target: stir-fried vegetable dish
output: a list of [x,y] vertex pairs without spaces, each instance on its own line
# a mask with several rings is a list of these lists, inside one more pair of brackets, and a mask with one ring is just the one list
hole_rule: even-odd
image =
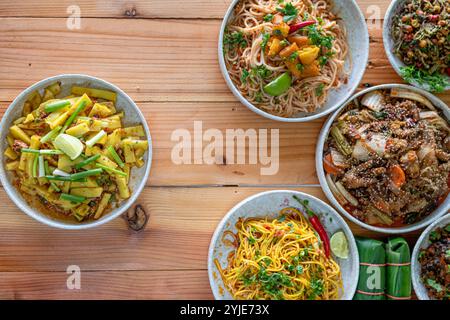
[[350,102],[333,123],[325,146],[323,164],[328,185],[338,202],[351,214],[362,221],[371,225],[378,225],[396,227],[413,223],[419,221],[437,208],[447,198],[450,166],[450,130],[447,120],[429,100],[415,92],[404,89],[383,90],[372,91]]
[[450,76],[450,6],[448,0],[406,0],[402,6],[400,12],[394,17],[392,28],[392,32],[395,48],[395,52],[403,61],[407,66],[402,69],[403,75],[407,81],[416,81],[422,84],[427,83],[432,91],[443,91],[446,86],[450,84],[447,76]]
[[430,298],[441,300],[450,300],[450,224],[448,224],[442,228],[438,228],[430,233],[429,237],[430,245],[426,248],[421,250],[418,258],[421,268],[421,279],[426,288]]
[[142,167],[144,163],[144,155],[148,147],[145,130],[142,125],[123,127],[124,112],[115,110],[116,93],[99,89],[79,87],[75,86],[71,88],[71,95],[63,98],[55,98],[61,94],[60,82],[46,87],[42,95],[39,91],[34,91],[24,104],[22,117],[16,119],[10,128],[7,138],[8,146],[4,153],[6,159],[6,169],[12,172],[14,179],[13,183],[29,203],[55,218],[72,220],[80,222],[92,219],[98,219],[125,199],[129,198],[132,191],[129,186],[132,167]]

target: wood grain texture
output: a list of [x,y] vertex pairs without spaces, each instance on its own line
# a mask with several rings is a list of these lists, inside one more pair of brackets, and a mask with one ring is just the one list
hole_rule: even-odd
[[[154,159],[150,178],[138,201],[151,216],[145,231],[138,233],[130,230],[122,217],[96,229],[81,231],[67,231],[49,228],[28,217],[15,206],[0,187],[0,284],[0,299],[212,299],[206,268],[209,242],[218,223],[229,209],[250,195],[272,189],[296,189],[326,200],[316,177],[314,161],[315,143],[324,119],[302,124],[287,124],[270,121],[255,114],[239,103],[226,86],[219,69],[217,58],[217,40],[222,18],[231,0],[135,0],[121,1],[117,0],[77,1],[83,17],[80,30],[71,31],[66,27],[67,9],[74,2],[66,0],[25,0],[14,3],[0,1],[0,117],[11,102],[23,89],[44,78],[61,73],[86,73],[110,81],[125,90],[138,104],[148,121],[154,144]],[[280,129],[280,169],[276,176],[260,176],[260,165],[173,165],[170,155],[175,142],[170,140],[173,130],[185,128],[191,131],[195,120],[202,120],[204,128],[231,129]],[[369,23],[370,40],[370,62],[360,86],[403,82],[390,66],[384,52],[380,25],[390,0],[357,0]],[[66,290],[66,267],[73,264],[80,265],[82,272],[82,291]],[[349,222],[353,234],[382,239],[385,235],[372,233]],[[420,232],[404,235],[412,246]],[[450,94],[442,94],[441,99],[450,104]]]
[[[221,75],[217,59],[217,41],[220,24],[220,20],[152,20],[96,19],[83,20],[81,30],[71,31],[66,28],[65,19],[0,18],[0,98],[4,101],[3,108],[24,89],[33,83],[49,76],[65,73],[84,73],[103,78],[119,86],[138,102],[163,102],[170,101],[177,102],[222,101],[237,102],[236,98],[232,95]],[[366,83],[373,85],[402,81],[390,66],[384,52],[380,28],[371,30],[370,63],[360,86]],[[443,97],[447,104],[450,100],[450,94]]]
[[[232,1],[230,0],[192,0],[188,1],[172,0],[132,0],[124,1],[116,0],[112,1],[104,0],[79,0],[75,2],[68,0],[49,0],[45,1],[33,0],[26,0],[11,4],[6,2],[0,3],[0,16],[12,17],[66,17],[69,15],[67,11],[69,6],[75,4],[79,6],[81,10],[82,17],[137,18],[180,18],[184,19],[191,18],[221,19]],[[366,17],[371,17],[375,14],[380,17],[384,17],[385,12],[389,4],[389,1],[383,0],[356,0]]]
[[[128,230],[125,220],[120,218],[98,228],[80,231],[69,231],[49,228],[35,221],[19,211],[1,189],[0,202],[5,205],[0,213],[0,272],[20,271],[24,272],[65,271],[68,265],[77,264],[82,270],[89,271],[111,270],[115,271],[126,270],[193,270],[206,269],[207,261],[207,253],[211,237],[217,225],[227,211],[239,202],[251,195],[276,188],[236,188],[232,187],[222,188],[146,188],[136,203],[141,204],[150,215],[149,223],[144,231],[138,233]],[[326,200],[321,190],[317,187],[293,188]],[[382,237],[353,224],[349,223],[355,235]],[[408,236],[414,237],[417,233]]]
[[185,270],[181,271],[111,271],[81,272],[81,290],[67,290],[66,282],[68,275],[64,272],[0,272],[0,299],[50,299],[54,300],[73,299],[121,299],[125,300],[138,299],[213,299],[206,270]]

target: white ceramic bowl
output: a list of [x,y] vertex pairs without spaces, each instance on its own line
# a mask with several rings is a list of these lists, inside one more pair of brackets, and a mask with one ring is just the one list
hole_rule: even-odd
[[[119,88],[107,81],[86,75],[78,74],[66,74],[52,77],[39,81],[21,92],[8,108],[5,113],[0,124],[0,141],[1,145],[0,160],[0,179],[3,186],[8,195],[15,204],[24,212],[31,217],[49,226],[66,229],[85,229],[95,227],[105,223],[117,217],[127,210],[135,201],[145,186],[150,171],[152,156],[152,149],[151,136],[145,119],[138,107],[128,95]],[[149,144],[149,148],[144,157],[145,164],[141,169],[133,168],[130,178],[130,187],[132,191],[130,198],[122,202],[119,207],[106,214],[98,220],[79,223],[57,220],[47,215],[42,213],[29,205],[18,191],[11,183],[12,176],[11,172],[5,170],[5,161],[3,152],[7,146],[6,137],[12,122],[21,116],[24,102],[33,91],[38,90],[42,92],[45,87],[56,82],[60,82],[62,89],[60,96],[65,96],[70,94],[70,89],[72,85],[76,85],[109,90],[113,91],[117,93],[117,110],[126,112],[122,122],[126,125],[142,124],[146,133]]]
[[[393,0],[387,10],[384,18],[383,27],[383,42],[386,54],[392,66],[399,76],[403,78],[401,72],[401,68],[405,66],[403,62],[394,52],[394,44],[393,39],[391,33],[391,27],[394,17],[398,14],[401,9],[403,5],[407,0]],[[427,84],[420,84],[415,81],[411,82],[411,84],[419,88],[426,90],[431,90]],[[450,85],[445,88],[445,90],[450,90]]]
[[325,142],[327,139],[329,131],[333,122],[347,105],[351,101],[362,96],[367,93],[376,90],[398,88],[407,89],[418,93],[426,97],[433,103],[435,107],[439,108],[448,119],[450,119],[450,110],[445,103],[430,93],[421,89],[406,85],[396,84],[388,84],[372,87],[364,90],[356,94],[347,101],[332,115],[328,119],[321,130],[316,148],[316,169],[321,186],[325,194],[334,207],[338,209],[343,215],[353,222],[369,230],[377,232],[392,234],[399,234],[411,232],[425,227],[444,214],[450,209],[450,197],[447,197],[445,201],[433,212],[422,220],[413,224],[406,226],[394,228],[378,227],[367,224],[354,217],[343,208],[335,198],[330,189],[326,180],[323,165],[323,151]]
[[223,20],[219,36],[218,51],[220,68],[224,78],[228,86],[234,95],[249,109],[260,115],[270,119],[285,122],[307,122],[324,116],[334,111],[347,99],[348,99],[358,86],[364,74],[368,60],[369,48],[369,36],[367,27],[364,16],[357,4],[355,0],[333,0],[333,12],[339,16],[347,32],[347,39],[349,47],[349,54],[351,58],[346,60],[345,66],[347,70],[351,66],[351,71],[349,75],[348,82],[337,89],[330,91],[326,103],[320,108],[312,113],[301,113],[293,117],[289,118],[273,115],[260,109],[248,101],[235,86],[228,73],[224,59],[223,48],[223,43],[224,31],[228,22],[232,16],[234,8],[240,0],[234,0],[229,7]]
[[415,292],[419,300],[430,300],[426,288],[423,284],[421,278],[421,270],[420,264],[418,260],[418,256],[421,249],[425,249],[430,245],[429,236],[431,232],[440,227],[444,227],[450,223],[450,214],[447,214],[442,217],[431,224],[428,228],[424,230],[417,242],[413,250],[411,263],[412,277],[412,281]]
[[276,190],[260,193],[252,196],[239,203],[227,213],[217,227],[214,233],[210,244],[208,258],[208,274],[211,288],[215,298],[219,300],[231,300],[232,297],[223,284],[220,274],[213,261],[217,258],[223,269],[227,266],[227,258],[229,253],[234,249],[225,245],[222,241],[224,231],[229,230],[236,232],[235,225],[239,218],[262,217],[274,217],[278,216],[281,209],[291,206],[296,207],[301,206],[293,199],[293,195],[297,196],[301,199],[308,199],[312,210],[317,213],[329,236],[338,231],[344,231],[349,245],[349,258],[345,259],[335,258],[341,269],[344,289],[341,293],[340,299],[345,300],[351,300],[356,289],[359,273],[359,257],[354,237],[350,229],[342,217],[332,208],[327,204],[320,200],[310,195],[296,191],[282,190]]

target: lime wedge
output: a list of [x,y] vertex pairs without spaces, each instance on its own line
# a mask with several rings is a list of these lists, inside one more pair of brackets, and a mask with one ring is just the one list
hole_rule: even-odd
[[332,235],[330,242],[330,246],[333,253],[336,257],[344,259],[348,259],[349,251],[347,239],[344,233],[345,232],[340,231]]
[[81,141],[75,137],[72,136],[67,134],[60,134],[54,139],[53,143],[55,147],[63,152],[72,160],[76,159],[82,153],[83,149],[83,145]]
[[292,82],[292,79],[288,72],[286,72],[265,86],[264,87],[264,92],[272,96],[279,96],[286,92],[290,87]]

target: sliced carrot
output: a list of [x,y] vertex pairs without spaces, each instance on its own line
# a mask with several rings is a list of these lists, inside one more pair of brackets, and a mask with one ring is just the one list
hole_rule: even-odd
[[324,169],[327,173],[335,175],[337,175],[341,173],[340,169],[333,164],[332,158],[330,153],[324,157],[323,163]]
[[390,168],[390,177],[395,186],[396,186],[400,188],[406,181],[406,177],[404,172],[402,168],[399,165],[395,165]]

